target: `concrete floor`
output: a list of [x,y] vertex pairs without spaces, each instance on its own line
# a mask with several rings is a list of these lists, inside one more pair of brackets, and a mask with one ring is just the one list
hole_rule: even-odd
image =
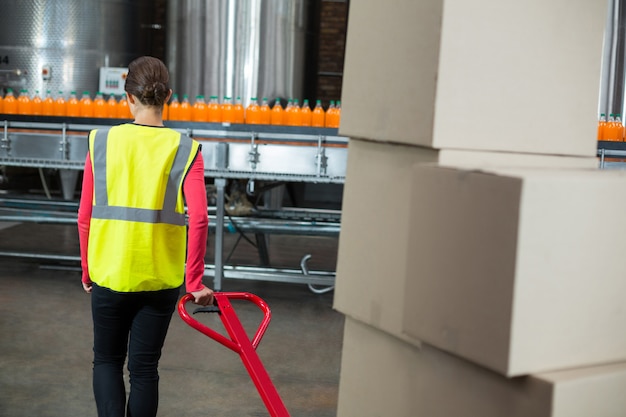
[[[83,292],[76,265],[44,265],[39,261],[0,257],[0,417],[67,416],[96,417],[91,384],[92,337],[89,296]],[[333,293],[313,294],[306,285],[229,279],[223,282],[222,291],[249,291],[266,300],[272,310],[272,321],[257,351],[291,416],[314,417],[336,416],[343,327],[343,316],[332,309]],[[175,312],[164,349],[160,367],[160,398],[159,417],[207,416],[265,416],[269,415],[238,355],[186,325]],[[29,251],[78,255],[75,226],[23,224],[14,225],[0,224],[0,250]],[[300,258],[306,253],[314,255],[309,264],[311,270],[335,270],[337,239],[272,236],[270,242],[270,259],[274,267],[298,268]],[[240,301],[233,304],[243,325],[253,334],[262,316],[254,305]],[[239,244],[232,257],[234,264],[255,264],[255,250],[245,242]],[[199,319],[216,329],[222,329],[218,315],[205,315]],[[225,253],[229,252],[236,236],[226,236]],[[212,262],[211,235],[207,260]]]

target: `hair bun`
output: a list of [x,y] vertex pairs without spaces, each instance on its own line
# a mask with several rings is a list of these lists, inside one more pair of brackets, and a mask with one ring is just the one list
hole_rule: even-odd
[[163,106],[169,94],[169,74],[165,66],[162,61],[156,58],[148,56],[143,56],[136,59],[129,64],[127,77],[125,83],[125,91],[138,97],[140,102],[145,105],[156,106]]

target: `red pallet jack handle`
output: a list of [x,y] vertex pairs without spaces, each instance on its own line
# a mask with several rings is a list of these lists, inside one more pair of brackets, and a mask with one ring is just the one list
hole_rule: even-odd
[[[265,405],[272,417],[289,417],[289,414],[276,389],[258,355],[256,350],[271,320],[271,310],[264,300],[254,294],[242,292],[215,292],[214,297],[219,315],[230,339],[194,319],[186,309],[186,303],[195,299],[191,294],[185,294],[178,303],[178,311],[181,318],[190,326],[239,354]],[[230,299],[248,300],[257,305],[265,314],[251,342],[248,336],[231,304]]]

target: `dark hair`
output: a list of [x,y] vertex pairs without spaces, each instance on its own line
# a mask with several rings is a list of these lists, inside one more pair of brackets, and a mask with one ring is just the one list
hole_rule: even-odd
[[169,73],[164,63],[157,58],[149,56],[142,56],[132,61],[128,67],[128,72],[124,88],[127,94],[131,94],[138,98],[142,104],[152,106],[163,106],[168,95],[169,91]]

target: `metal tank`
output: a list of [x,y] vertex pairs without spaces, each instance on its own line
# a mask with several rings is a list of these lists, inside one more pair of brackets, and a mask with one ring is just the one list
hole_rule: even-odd
[[[125,67],[135,57],[152,52],[152,46],[159,31],[163,32],[163,24],[166,1],[134,0],[2,0],[2,12],[0,16],[0,88],[27,89],[31,95],[38,89],[43,95],[46,90],[51,90],[55,95],[60,89],[67,95],[72,89],[80,93],[87,90],[93,95],[99,87],[99,68],[104,66]],[[161,10],[163,17],[158,17]]]
[[181,96],[186,93],[192,101],[196,95],[241,98],[246,105],[251,97],[274,99],[302,98],[304,74],[308,0],[222,0],[209,2],[202,0],[170,0],[168,4],[167,31],[167,62],[171,75],[173,90]]

